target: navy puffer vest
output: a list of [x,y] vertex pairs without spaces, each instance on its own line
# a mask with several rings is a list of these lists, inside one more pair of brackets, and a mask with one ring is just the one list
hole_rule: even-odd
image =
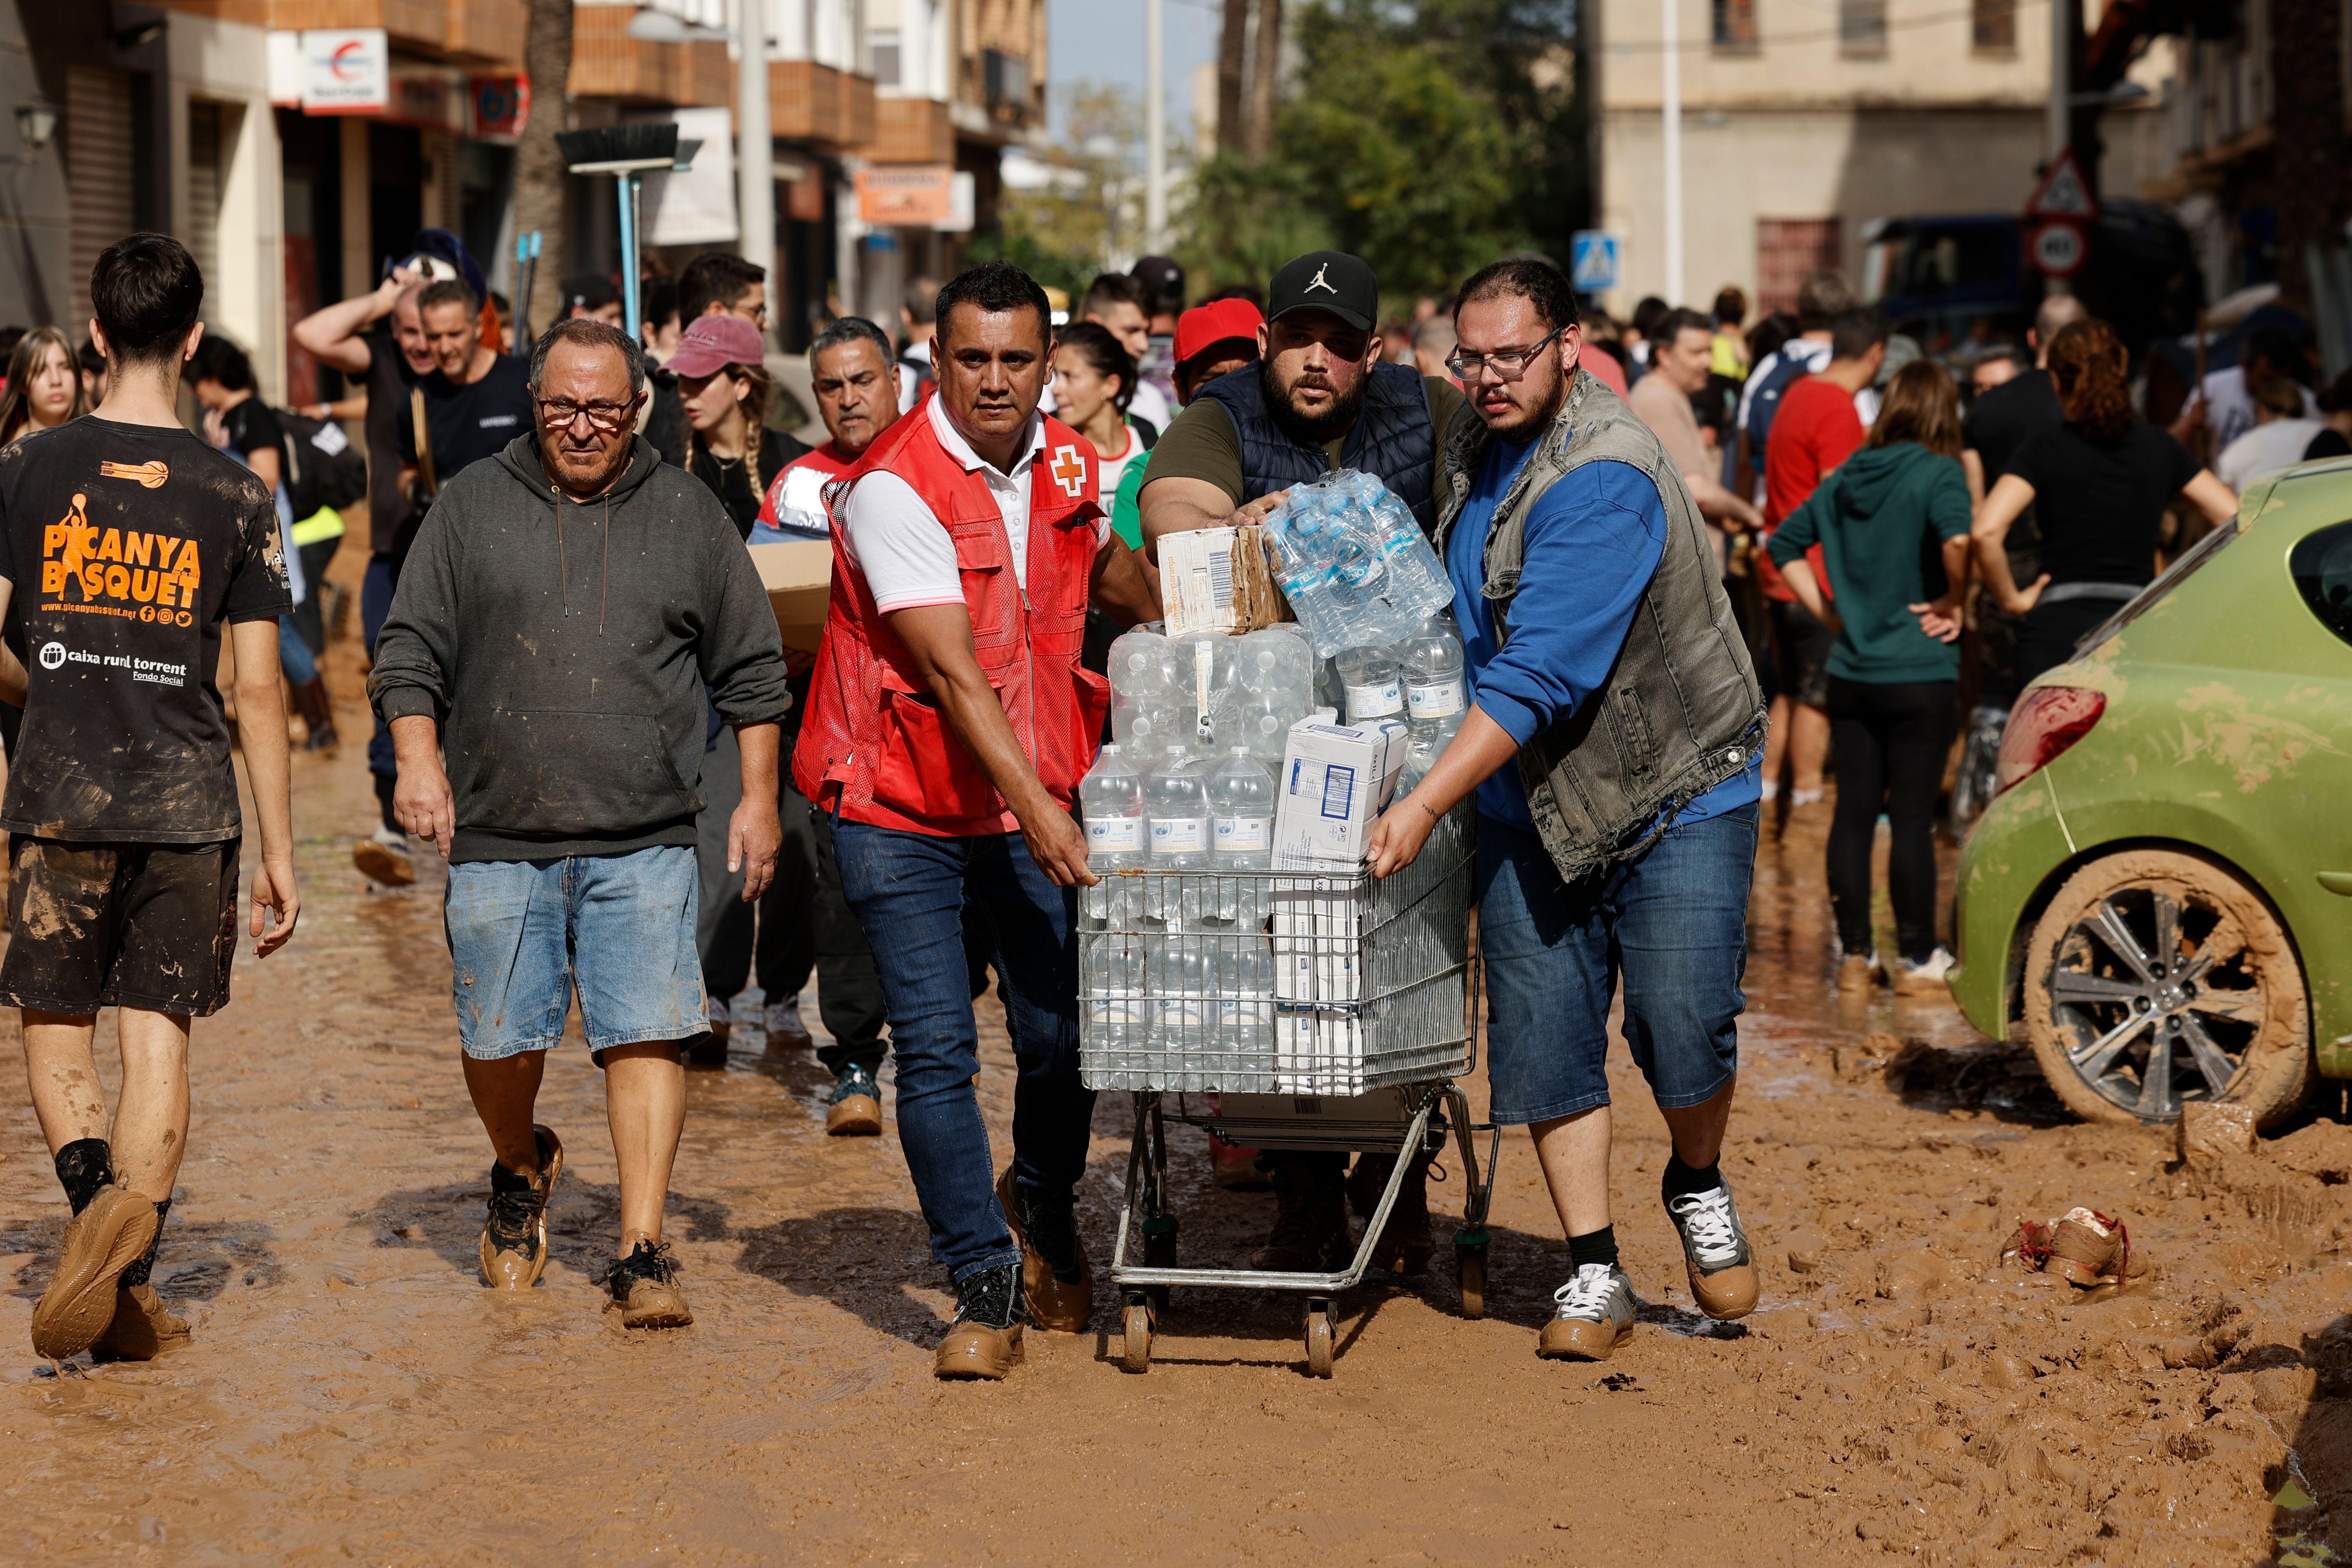
[[[1360,411],[1342,447],[1340,466],[1372,473],[1407,506],[1426,534],[1433,530],[1436,517],[1432,479],[1436,453],[1436,437],[1423,378],[1412,367],[1383,361],[1375,364]],[[1234,422],[1241,450],[1244,504],[1276,490],[1317,479],[1328,471],[1324,448],[1292,437],[1272,417],[1265,400],[1260,363],[1252,363],[1205,384],[1197,395],[1220,403]]]

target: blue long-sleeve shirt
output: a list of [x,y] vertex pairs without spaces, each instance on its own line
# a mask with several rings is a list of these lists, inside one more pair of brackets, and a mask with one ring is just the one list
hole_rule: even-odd
[[[1606,682],[1663,554],[1669,524],[1655,484],[1635,467],[1616,461],[1591,461],[1569,472],[1539,498],[1528,518],[1522,575],[1512,605],[1509,644],[1498,645],[1492,605],[1483,597],[1485,549],[1496,508],[1534,445],[1493,442],[1448,542],[1445,567],[1456,589],[1454,606],[1463,637],[1467,683],[1475,704],[1522,746],[1577,709]],[[1481,815],[1531,831],[1534,825],[1517,768],[1507,763],[1482,783],[1476,795]],[[1752,757],[1748,767],[1686,805],[1677,820],[1687,823],[1727,813],[1760,798],[1760,761]]]

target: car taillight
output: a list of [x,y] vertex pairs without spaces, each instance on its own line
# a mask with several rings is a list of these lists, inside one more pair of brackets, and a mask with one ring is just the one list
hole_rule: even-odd
[[2022,695],[2011,710],[1998,751],[1996,797],[2054,760],[2091,731],[2105,712],[2105,696],[2091,689],[2057,686],[2032,689]]

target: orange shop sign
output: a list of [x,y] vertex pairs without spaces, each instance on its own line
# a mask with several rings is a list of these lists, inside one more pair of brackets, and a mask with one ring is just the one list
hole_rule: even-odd
[[870,225],[927,227],[948,220],[953,216],[953,168],[948,164],[930,165],[878,165],[860,170],[855,176],[860,219]]

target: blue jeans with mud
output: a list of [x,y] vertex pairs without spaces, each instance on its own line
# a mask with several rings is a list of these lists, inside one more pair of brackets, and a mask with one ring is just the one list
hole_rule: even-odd
[[937,1260],[958,1284],[982,1269],[1020,1260],[993,1186],[996,1169],[977,1099],[978,1033],[965,944],[963,910],[968,899],[986,919],[1016,1070],[1013,1130],[1014,1180],[1041,1193],[1068,1194],[1085,1173],[1095,1095],[1079,1079],[1076,891],[1055,886],[1034,863],[1020,834],[944,838],[837,820],[833,836],[845,894],[869,938],[887,1006],[896,1072],[898,1127]]

